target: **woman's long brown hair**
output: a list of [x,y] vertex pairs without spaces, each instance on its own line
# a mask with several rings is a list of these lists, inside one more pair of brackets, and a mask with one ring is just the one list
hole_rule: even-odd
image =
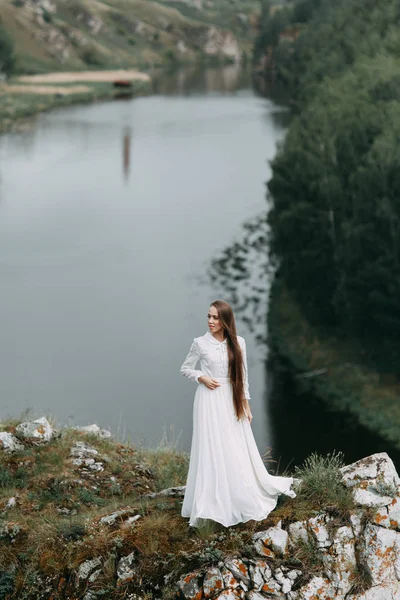
[[233,401],[238,421],[245,416],[245,410],[246,402],[244,396],[243,367],[243,359],[241,349],[237,338],[236,327],[233,311],[231,307],[227,302],[220,300],[216,300],[210,304],[217,309],[220,321],[224,329],[224,334],[227,341],[229,368],[229,377],[231,381],[233,392]]

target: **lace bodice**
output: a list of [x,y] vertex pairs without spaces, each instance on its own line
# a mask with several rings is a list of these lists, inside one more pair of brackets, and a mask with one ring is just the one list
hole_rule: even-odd
[[[225,378],[229,376],[228,371],[228,363],[227,340],[220,342],[214,338],[210,332],[207,333],[200,337],[194,338],[193,342],[180,370],[183,375],[198,383],[198,378],[203,375],[215,378]],[[246,346],[244,338],[237,336],[242,351],[244,371],[244,391],[246,400],[250,400],[247,363]],[[195,368],[198,361],[200,361],[200,370],[196,370]]]

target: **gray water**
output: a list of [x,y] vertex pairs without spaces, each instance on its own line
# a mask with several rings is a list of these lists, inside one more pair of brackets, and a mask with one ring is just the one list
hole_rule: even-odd
[[[0,417],[17,416],[29,408],[36,417],[44,413],[67,425],[97,423],[112,430],[121,440],[155,446],[163,436],[189,451],[192,428],[192,408],[195,385],[182,377],[178,371],[193,339],[207,331],[206,315],[210,302],[218,295],[229,301],[231,292],[215,288],[207,273],[210,261],[239,235],[244,222],[266,211],[265,184],[270,172],[268,164],[284,134],[283,109],[255,95],[243,74],[231,67],[226,70],[211,70],[197,74],[183,72],[158,81],[153,96],[57,110],[40,116],[30,132],[6,134],[0,138],[0,321]],[[262,454],[272,444],[266,399],[265,348],[256,343],[246,324],[238,320],[238,332],[246,338],[256,441]]]

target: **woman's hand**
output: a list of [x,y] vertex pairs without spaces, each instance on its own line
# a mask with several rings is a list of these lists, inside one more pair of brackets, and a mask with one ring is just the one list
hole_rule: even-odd
[[245,410],[245,415],[249,420],[250,425],[251,423],[253,416],[251,412],[250,406],[247,400]]
[[220,386],[220,383],[215,379],[205,376],[201,376],[198,378],[198,382],[203,384],[208,388],[210,389],[214,389]]

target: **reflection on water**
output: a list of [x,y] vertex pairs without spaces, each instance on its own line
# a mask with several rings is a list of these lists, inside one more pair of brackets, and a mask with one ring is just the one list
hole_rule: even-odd
[[[254,348],[252,353],[261,364],[265,377],[265,370],[264,366],[267,359],[268,351],[266,336],[266,315],[270,281],[272,275],[267,255],[268,231],[265,211],[244,223],[240,234],[236,240],[219,253],[211,262],[208,270],[208,274],[213,285],[220,297],[229,301],[234,310],[239,332],[246,337],[246,345],[250,340]],[[271,448],[273,439],[272,424],[266,409],[268,405],[268,393],[267,386],[264,379],[262,390],[255,388],[259,395],[253,394],[250,388],[253,416],[256,408],[257,418],[253,419],[252,427],[256,437],[260,438],[259,429],[263,428],[266,441],[265,447]]]
[[258,352],[264,356],[267,382],[264,398],[265,403],[268,444],[272,449],[272,457],[276,462],[275,466],[280,474],[285,469],[299,465],[313,452],[326,454],[334,450],[343,451],[346,462],[352,462],[371,454],[384,451],[388,452],[395,463],[400,467],[400,452],[378,436],[358,424],[355,418],[349,415],[329,411],[325,404],[310,394],[300,393],[288,371],[283,369],[277,357],[268,355],[267,315],[270,282],[273,276],[273,270],[268,260],[269,233],[266,213],[256,218],[246,222],[238,239],[228,246],[213,260],[209,269],[209,275],[215,286],[229,295],[238,319],[246,324],[258,345]]
[[[268,175],[268,164],[285,132],[277,117],[280,109],[268,99],[257,97],[248,85],[248,75],[234,66],[226,69],[184,70],[154,82],[159,95],[62,109],[40,115],[32,132],[0,136],[0,312],[3,327],[0,338],[0,417],[17,414],[31,406],[36,414],[50,413],[63,422],[70,420],[82,425],[94,422],[121,433],[121,427],[134,442],[156,445],[165,430],[174,431],[181,448],[190,449],[194,385],[180,375],[179,369],[193,338],[207,332],[207,312],[210,302],[220,294],[229,301],[231,291],[212,285],[206,271],[210,261],[231,243],[242,224],[265,210],[264,182]],[[249,377],[254,411],[253,430],[262,453],[269,442],[263,355],[251,338],[244,323],[238,323],[248,342]]]
[[270,387],[269,398],[269,412],[273,426],[273,452],[274,458],[279,460],[281,470],[287,467],[301,464],[307,456],[314,452],[326,454],[335,450],[343,452],[346,463],[350,463],[377,452],[387,452],[390,456],[398,469],[400,465],[400,451],[374,433],[359,425],[354,416],[327,410],[326,405],[309,393],[301,393],[293,378],[286,371],[282,370],[278,360],[273,360],[269,374]]
[[128,129],[123,136],[123,171],[125,180],[127,181],[129,177],[131,162],[131,133]]
[[152,73],[153,79],[153,89],[155,93],[167,95],[169,94],[180,95],[195,94],[201,92],[224,92],[229,93],[240,90],[249,89],[252,84],[250,71],[244,69],[238,64],[233,64],[228,66],[217,68],[209,68],[201,69],[197,66],[189,67],[182,69],[167,71],[156,70]]
[[268,254],[269,232],[266,212],[244,223],[241,237],[222,251],[219,256],[212,261],[208,272],[213,284],[228,292],[235,312],[253,335],[259,346],[264,352],[264,359],[267,358],[266,314],[270,283],[273,271],[269,263]]

